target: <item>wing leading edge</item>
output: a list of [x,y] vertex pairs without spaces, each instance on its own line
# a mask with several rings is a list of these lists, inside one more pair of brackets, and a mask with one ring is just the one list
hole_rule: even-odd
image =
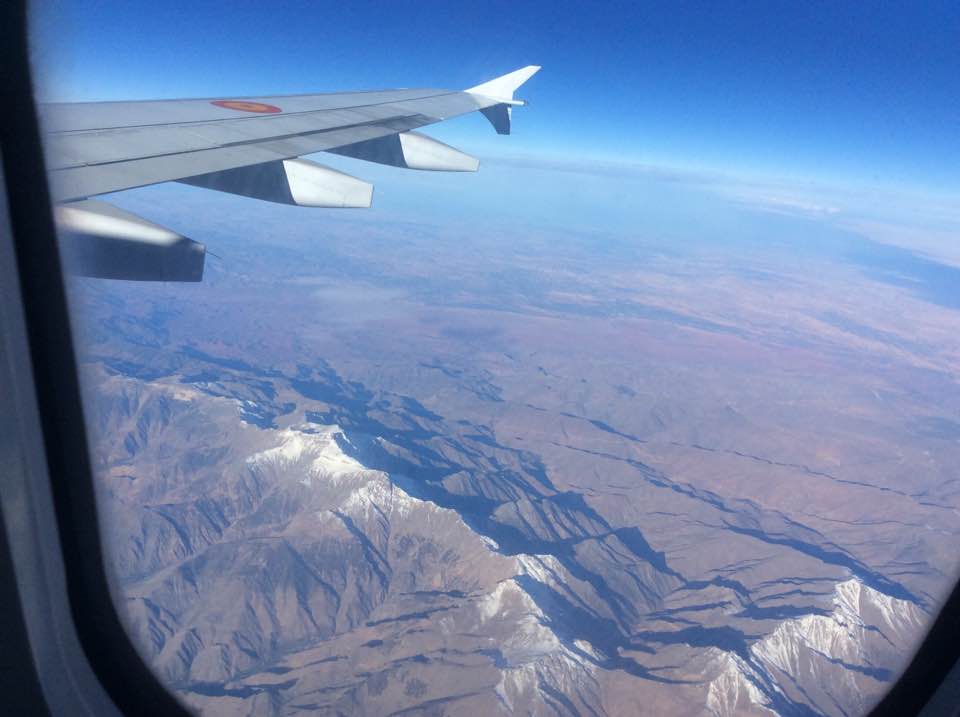
[[60,204],[78,202],[77,211],[57,216],[85,216],[84,231],[76,231],[75,222],[60,220],[69,256],[85,244],[96,242],[97,252],[81,252],[87,259],[76,269],[84,275],[143,280],[201,280],[196,267],[197,251],[205,255],[204,245],[192,242],[189,269],[179,273],[167,263],[152,276],[146,261],[125,277],[121,262],[113,261],[108,270],[98,271],[96,256],[134,256],[145,243],[153,254],[183,243],[156,244],[156,226],[125,213],[124,231],[94,233],[97,226],[117,227],[116,209],[100,201],[85,201],[98,195],[172,180],[264,200],[313,207],[367,207],[372,199],[372,185],[301,157],[323,151],[399,167],[437,171],[476,171],[479,160],[413,130],[480,110],[502,135],[510,132],[511,108],[525,103],[514,99],[514,92],[541,68],[528,66],[463,91],[419,89],[247,98],[57,104],[41,107],[47,129],[46,142],[53,197]]

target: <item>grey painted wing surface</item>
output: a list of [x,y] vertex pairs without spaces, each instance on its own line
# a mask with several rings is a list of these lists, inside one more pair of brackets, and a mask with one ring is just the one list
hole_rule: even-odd
[[538,69],[531,66],[466,91],[416,89],[272,97],[59,104],[46,105],[41,109],[47,131],[46,147],[55,201],[69,201],[130,188],[305,155],[397,134],[472,112],[504,104],[521,104],[513,99],[513,91]]

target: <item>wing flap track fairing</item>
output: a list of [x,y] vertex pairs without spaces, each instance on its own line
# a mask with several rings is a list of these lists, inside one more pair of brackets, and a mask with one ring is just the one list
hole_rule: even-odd
[[479,160],[452,147],[420,133],[410,131],[364,141],[329,150],[332,153],[386,165],[419,170],[469,172],[478,171]]
[[311,207],[338,208],[368,208],[372,201],[373,186],[369,183],[312,161],[298,158],[263,163],[244,167],[240,167],[177,180],[186,184],[277,203]]
[[98,200],[87,200],[56,207],[55,213],[60,239],[60,247],[67,269],[74,274],[87,277],[144,281],[198,282],[202,280],[206,250],[204,245],[122,209]]

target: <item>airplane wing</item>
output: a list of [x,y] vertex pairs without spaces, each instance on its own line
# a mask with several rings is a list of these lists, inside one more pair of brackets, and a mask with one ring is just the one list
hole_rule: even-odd
[[275,202],[318,207],[367,207],[372,200],[372,185],[300,157],[324,151],[395,166],[434,171],[476,171],[478,160],[413,130],[477,110],[484,114],[499,134],[510,134],[512,106],[525,104],[513,98],[515,90],[541,68],[528,66],[466,90],[412,89],[271,97],[53,104],[40,107],[46,131],[45,142],[57,219],[65,237],[62,246],[72,269],[83,275],[122,279],[200,281],[206,252],[201,244],[91,197],[161,182],[176,181]]

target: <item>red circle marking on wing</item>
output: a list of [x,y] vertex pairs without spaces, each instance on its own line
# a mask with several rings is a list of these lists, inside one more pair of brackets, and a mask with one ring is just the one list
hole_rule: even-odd
[[282,112],[282,109],[273,105],[257,102],[241,100],[217,100],[211,102],[211,104],[228,109],[247,112],[262,113],[277,113]]

